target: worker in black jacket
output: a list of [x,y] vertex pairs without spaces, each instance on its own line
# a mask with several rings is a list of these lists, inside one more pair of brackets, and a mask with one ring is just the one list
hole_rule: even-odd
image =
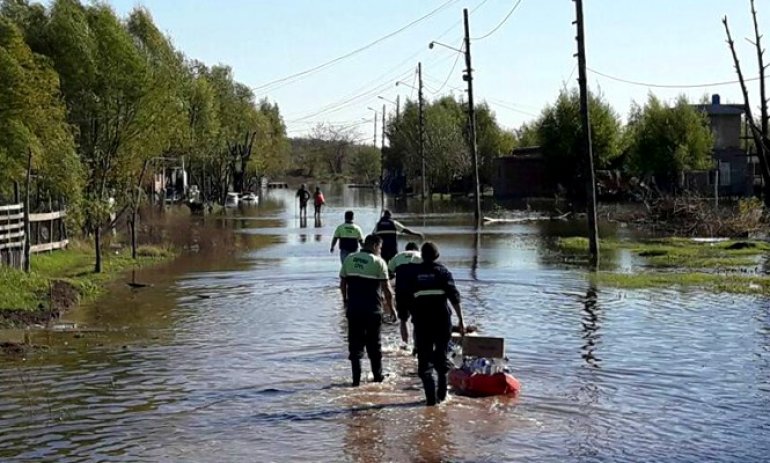
[[415,236],[423,238],[421,233],[411,230],[392,218],[391,212],[387,209],[383,211],[382,216],[371,233],[378,236],[383,240],[382,249],[382,258],[388,263],[398,252],[398,247],[397,238],[398,234],[402,234]]
[[[427,406],[434,405],[445,400],[447,395],[447,377],[450,366],[448,355],[448,345],[451,339],[452,327],[450,303],[458,317],[459,333],[464,334],[465,329],[459,292],[456,287],[451,272],[443,265],[437,262],[439,255],[438,247],[433,242],[427,242],[422,245],[421,251],[423,262],[402,265],[397,269],[396,284],[396,305],[401,325],[401,335],[404,342],[408,342],[409,337],[407,323],[411,316],[414,326],[414,335],[418,361],[418,373],[424,385]],[[434,370],[438,380],[434,376]]]

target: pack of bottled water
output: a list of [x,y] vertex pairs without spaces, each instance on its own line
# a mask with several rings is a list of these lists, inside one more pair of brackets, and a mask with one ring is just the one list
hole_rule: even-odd
[[499,373],[511,373],[508,364],[508,358],[492,358],[463,356],[462,347],[457,343],[450,343],[449,355],[452,362],[456,368],[464,370],[467,374],[482,374],[489,375]]

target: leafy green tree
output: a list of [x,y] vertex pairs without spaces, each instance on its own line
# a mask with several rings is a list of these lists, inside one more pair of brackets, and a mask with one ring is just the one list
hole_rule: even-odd
[[49,61],[44,57],[33,53],[26,44],[20,30],[6,18],[0,15],[0,81],[4,82],[0,87],[0,186],[7,188],[14,181],[24,180],[28,155],[32,154],[33,168],[38,175],[38,185],[52,197],[62,196],[69,200],[71,206],[76,206],[80,199],[82,184],[82,168],[76,153],[71,127],[66,120],[66,109],[60,99],[59,80]]
[[491,185],[495,174],[495,161],[498,157],[509,154],[515,145],[516,141],[513,133],[500,128],[497,122],[494,114],[485,102],[476,106],[477,148],[479,160],[479,171],[480,181],[482,185]]
[[346,159],[345,173],[353,182],[370,184],[379,181],[381,165],[381,151],[373,146],[369,146],[359,145],[351,150],[350,154]]
[[712,167],[713,163],[711,155],[714,141],[707,116],[694,108],[684,96],[680,96],[673,105],[667,105],[651,94],[644,107],[634,104],[631,110],[628,127],[629,150],[629,169],[636,175],[654,177],[658,185],[668,189],[678,186],[678,181],[682,172],[693,169],[707,169]]
[[[547,167],[554,182],[565,187],[571,196],[581,198],[584,194],[583,179],[584,165],[584,157],[580,142],[581,130],[579,93],[576,88],[570,91],[562,90],[554,104],[545,108],[537,125],[537,138],[540,142]],[[601,96],[589,93],[589,111],[594,162],[596,169],[607,168],[613,160],[621,154],[622,135],[620,118],[608,103]]]

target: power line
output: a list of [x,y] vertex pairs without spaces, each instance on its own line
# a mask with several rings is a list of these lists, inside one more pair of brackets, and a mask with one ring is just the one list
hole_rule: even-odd
[[496,32],[499,28],[503,26],[516,10],[519,6],[523,0],[518,0],[513,7],[498,25],[486,34],[480,37],[470,39],[475,41],[482,40],[490,36]]
[[310,74],[328,67],[368,49],[396,35],[429,18],[451,5],[458,2],[460,0],[448,0],[430,12],[400,28],[365,45],[324,63],[310,68],[269,82],[252,88],[255,91],[267,88],[279,83],[283,82]]
[[452,76],[462,54],[458,53],[457,52],[455,60],[446,78],[442,84],[433,94],[436,94],[442,91],[447,85],[451,77]]
[[[736,84],[740,82],[739,80],[715,82],[698,84],[662,84],[648,83],[620,78],[606,74],[588,67],[587,68],[589,71],[595,74],[615,81],[632,85],[654,88],[673,88],[675,89],[698,88],[720,86]],[[760,79],[758,76],[757,77],[745,79],[745,81],[756,81]]]

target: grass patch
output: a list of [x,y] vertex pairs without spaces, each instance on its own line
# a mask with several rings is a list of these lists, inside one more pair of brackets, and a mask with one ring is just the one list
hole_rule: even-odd
[[697,288],[715,292],[726,292],[738,294],[770,294],[770,277],[758,276],[723,275],[693,272],[685,273],[664,273],[658,272],[620,273],[600,272],[592,275],[593,281],[598,284],[629,289],[637,289],[671,287],[684,287]]
[[[615,250],[624,249],[639,257],[646,266],[667,268],[676,267],[687,269],[700,269],[720,267],[744,267],[756,265],[759,257],[770,251],[770,244],[765,242],[732,240],[714,243],[705,243],[682,238],[668,238],[633,242],[631,241],[602,240],[599,247],[604,250]],[[584,254],[588,248],[588,239],[581,237],[558,238],[556,245],[561,252],[567,254]]]
[[91,298],[101,293],[105,284],[123,272],[133,268],[151,265],[173,257],[174,253],[168,249],[152,246],[138,247],[136,260],[132,259],[130,249],[112,250],[103,250],[103,271],[99,274],[93,273],[95,257],[93,248],[81,243],[74,243],[68,249],[47,254],[33,255],[31,259],[31,272],[27,274],[18,270],[0,267],[0,310],[36,310],[40,305],[47,306],[50,280],[64,280],[72,284],[78,291],[82,298]]

